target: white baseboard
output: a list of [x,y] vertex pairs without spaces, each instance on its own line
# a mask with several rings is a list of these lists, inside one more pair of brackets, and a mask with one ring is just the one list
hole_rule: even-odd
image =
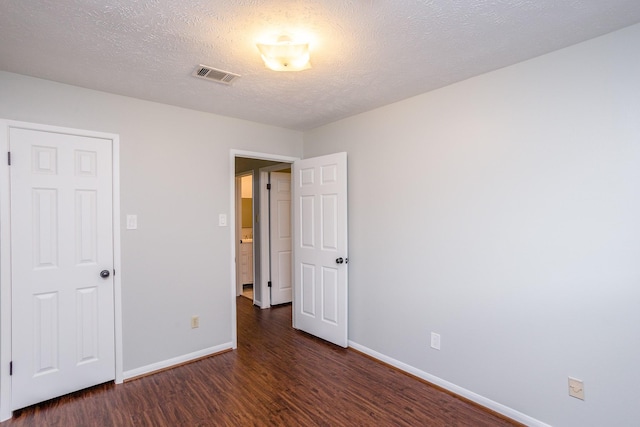
[[204,349],[199,351],[187,354],[170,359],[124,372],[123,376],[125,380],[148,374],[178,365],[223,351],[232,349],[232,343],[226,343],[221,345]]
[[347,342],[350,347],[371,357],[440,387],[480,405],[514,420],[531,427],[552,427],[547,424],[506,406],[489,399],[430,374],[414,367],[368,348],[352,341]]

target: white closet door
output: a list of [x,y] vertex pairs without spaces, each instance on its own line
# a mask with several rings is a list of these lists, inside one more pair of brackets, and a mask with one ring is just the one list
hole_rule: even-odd
[[17,409],[64,394],[115,379],[112,206],[112,146],[110,140],[34,130],[11,128],[9,141],[12,158],[10,169],[11,187],[12,318],[12,408]]

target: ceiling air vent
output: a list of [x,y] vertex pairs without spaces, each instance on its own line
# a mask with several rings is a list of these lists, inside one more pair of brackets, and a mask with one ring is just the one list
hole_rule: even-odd
[[240,77],[240,75],[225,71],[217,69],[204,65],[200,64],[194,71],[191,76],[208,80],[227,85],[229,85],[238,78]]

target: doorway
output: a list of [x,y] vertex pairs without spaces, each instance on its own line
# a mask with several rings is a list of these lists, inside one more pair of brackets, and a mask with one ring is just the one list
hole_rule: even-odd
[[[280,290],[280,283],[285,282],[285,288],[291,280],[290,265],[280,262],[277,267],[283,267],[286,273],[273,278],[271,264],[271,251],[282,247],[282,242],[278,241],[276,245],[272,245],[270,236],[286,220],[287,235],[291,235],[290,215],[280,215],[280,224],[271,224],[271,198],[267,189],[272,171],[290,172],[290,163],[253,157],[235,156],[234,163],[235,188],[233,192],[235,212],[233,216],[235,220],[234,237],[236,262],[235,267],[235,296],[251,297],[253,303],[261,308],[268,308],[272,305],[270,284],[276,282]],[[283,207],[283,203],[274,202],[274,208]],[[291,209],[285,207],[287,214]]]
[[[230,180],[232,199],[232,220],[235,221],[236,191],[236,158],[246,158],[252,160],[269,160],[292,164],[293,190],[291,208],[294,240],[292,252],[295,278],[293,289],[293,327],[312,334],[343,347],[348,346],[348,286],[347,171],[347,152],[341,152],[302,160],[294,158],[230,150],[231,172]],[[232,277],[231,334],[233,348],[237,348],[237,309],[236,305],[237,291],[236,277]],[[255,243],[255,238],[264,234],[265,221],[257,214],[257,224],[261,230],[259,234],[254,228],[254,261],[256,257],[255,250],[262,245]],[[253,273],[260,278],[260,286],[254,287],[254,302],[258,291],[262,291],[265,281],[264,271],[257,273],[257,263]],[[231,240],[231,253],[236,254],[236,235]],[[236,258],[231,259],[232,271],[236,270]],[[264,197],[259,204],[264,205]],[[262,262],[259,269],[264,270]],[[266,290],[261,295],[268,295]],[[254,195],[260,194],[254,190]]]

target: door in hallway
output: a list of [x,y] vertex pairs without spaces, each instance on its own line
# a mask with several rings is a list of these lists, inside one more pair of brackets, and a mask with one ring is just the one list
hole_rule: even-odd
[[291,224],[291,174],[282,172],[271,172],[270,206],[270,243],[271,251],[270,255],[271,269],[271,305],[287,303],[292,301],[292,247]]

